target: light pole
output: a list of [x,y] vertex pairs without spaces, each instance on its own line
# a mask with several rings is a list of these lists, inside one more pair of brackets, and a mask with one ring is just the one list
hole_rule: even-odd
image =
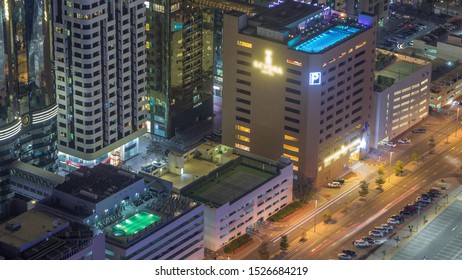
[[314,232],[316,232],[316,222],[317,208],[318,201],[316,198],[315,202],[315,206],[314,221]]
[[391,177],[391,169],[392,159],[393,151],[390,151],[389,167],[389,176],[388,183],[390,183]]
[[[457,115],[456,120],[456,124],[458,124],[459,114],[459,112],[460,108],[457,108],[457,113],[456,117]],[[455,137],[457,137],[457,133],[458,127],[457,125],[456,128]]]

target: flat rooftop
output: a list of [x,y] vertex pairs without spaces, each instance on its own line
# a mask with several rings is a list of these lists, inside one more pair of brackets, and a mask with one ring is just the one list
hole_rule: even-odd
[[184,194],[203,202],[219,206],[236,199],[240,197],[274,176],[275,174],[267,172],[248,166],[242,165],[238,165],[218,173],[217,178],[210,178],[207,180],[188,189]]
[[[56,216],[43,212],[32,210],[24,213],[0,225],[0,243],[8,244],[17,248],[21,248],[25,245],[44,238],[51,231],[53,231],[58,224],[63,224],[68,222]],[[8,223],[20,224],[21,228],[15,231],[11,231],[5,228]]]
[[64,192],[88,201],[96,203],[116,193],[130,185],[140,180],[143,180],[143,178],[134,173],[106,164],[101,164],[92,168],[82,167],[66,176],[66,181],[56,187],[56,190]]
[[[391,86],[404,79],[408,76],[412,74],[416,71],[428,65],[430,63],[424,60],[423,60],[402,55],[380,50],[379,53],[387,55],[394,55],[395,59],[384,67],[384,68],[375,72],[375,84],[378,90],[382,91]],[[379,76],[389,78],[389,83],[379,81]]]

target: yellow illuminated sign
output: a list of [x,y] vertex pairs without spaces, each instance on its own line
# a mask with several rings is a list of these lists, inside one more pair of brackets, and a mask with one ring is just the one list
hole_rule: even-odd
[[261,70],[261,73],[271,76],[275,76],[273,75],[276,74],[282,75],[282,68],[278,66],[275,66],[271,63],[273,63],[272,55],[272,51],[266,49],[265,54],[265,60],[264,62],[258,61],[254,61],[253,66],[256,68]]

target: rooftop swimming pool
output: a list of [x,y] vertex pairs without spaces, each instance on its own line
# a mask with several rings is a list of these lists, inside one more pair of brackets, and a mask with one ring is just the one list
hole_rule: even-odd
[[334,27],[299,45],[294,48],[298,50],[310,53],[316,53],[320,52],[341,41],[353,35],[361,30],[361,29],[354,27],[343,25],[338,25]]
[[113,227],[113,235],[116,236],[131,235],[135,234],[154,223],[160,219],[160,217],[156,215],[143,211],[136,214],[126,219]]

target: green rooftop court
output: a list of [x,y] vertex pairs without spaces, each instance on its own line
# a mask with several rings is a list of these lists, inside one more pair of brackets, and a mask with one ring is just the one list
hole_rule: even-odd
[[235,200],[271,178],[276,176],[274,171],[272,171],[269,165],[267,171],[262,169],[243,164],[240,164],[235,166],[229,167],[214,174],[197,183],[192,185],[184,190],[184,195],[185,195],[202,202],[220,206],[228,202]]
[[124,220],[120,223],[113,226],[113,236],[121,236],[125,235],[126,236],[133,235],[153,224],[160,219],[160,217],[148,212],[144,211],[137,213],[128,218]]

